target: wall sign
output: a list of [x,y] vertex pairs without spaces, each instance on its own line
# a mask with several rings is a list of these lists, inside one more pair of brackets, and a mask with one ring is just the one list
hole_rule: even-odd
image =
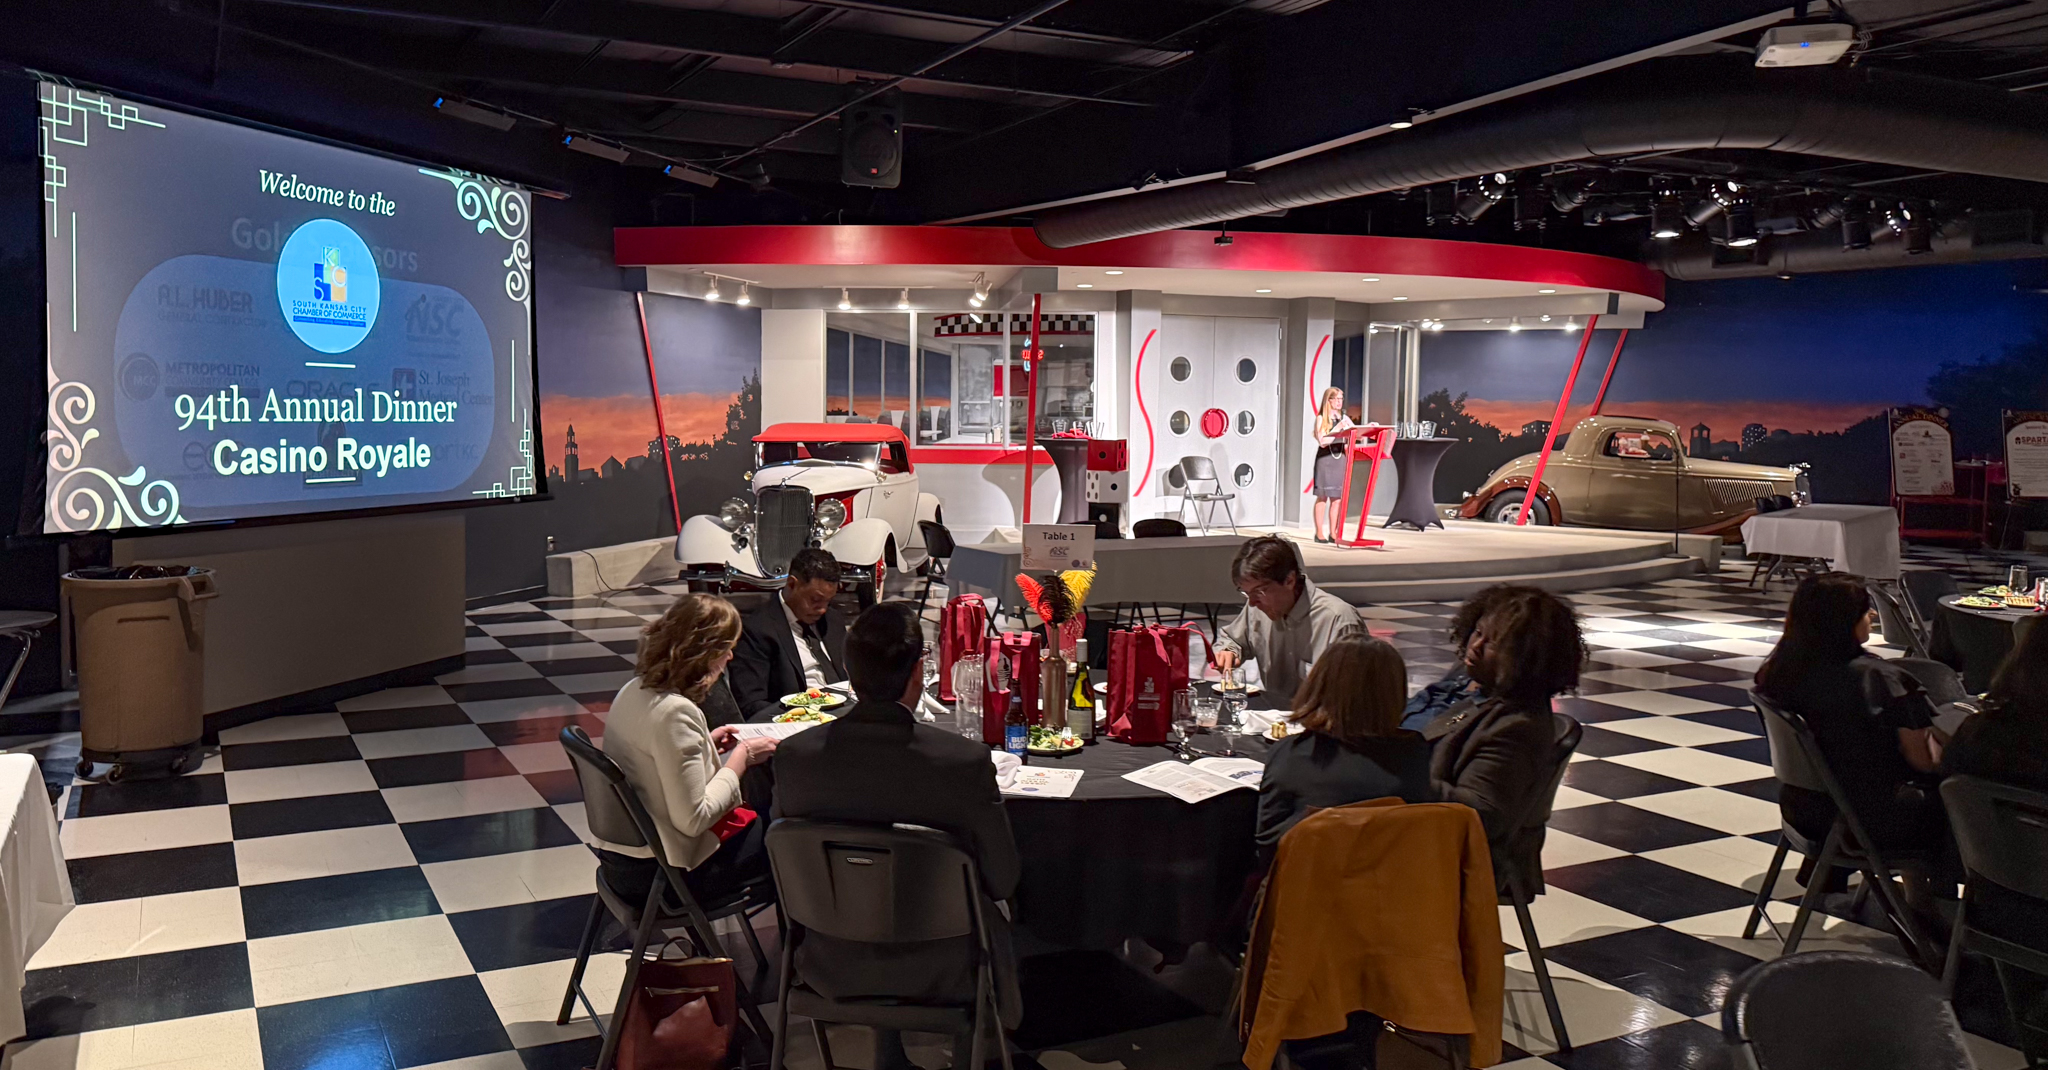
[[1945,415],[1935,410],[1916,408],[1893,408],[1889,414],[1894,495],[1905,497],[1952,496],[1955,490],[1951,435]]
[[1069,569],[1086,569],[1094,567],[1095,529],[1092,525],[1050,525],[1028,524],[1023,526],[1021,569],[1025,571],[1063,571]]
[[2002,410],[2002,421],[2009,494],[2011,498],[2048,498],[2048,411],[2022,410]]

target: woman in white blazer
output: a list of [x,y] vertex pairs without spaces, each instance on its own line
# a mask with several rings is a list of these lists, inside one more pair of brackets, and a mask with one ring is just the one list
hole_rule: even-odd
[[[654,821],[664,856],[701,900],[714,900],[765,876],[769,872],[764,840],[767,818],[741,806],[740,773],[772,756],[778,741],[768,738],[738,740],[731,725],[711,729],[698,705],[728,663],[741,631],[740,616],[727,601],[704,593],[681,596],[660,619],[643,628],[635,678],[621,687],[607,715],[602,748],[619,765]],[[656,870],[650,849],[598,842],[598,853],[606,882],[629,901],[646,895]]]

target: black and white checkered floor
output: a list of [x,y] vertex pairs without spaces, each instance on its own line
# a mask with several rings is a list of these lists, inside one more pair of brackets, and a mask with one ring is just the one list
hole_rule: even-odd
[[[592,889],[578,791],[554,737],[570,723],[601,737],[609,697],[629,675],[636,630],[672,597],[647,589],[604,599],[540,600],[472,612],[467,667],[432,686],[395,689],[225,732],[219,754],[178,780],[114,785],[70,782],[61,798],[62,836],[79,905],[31,962],[24,996],[33,1039],[7,1047],[15,1068],[349,1070],[430,1066],[448,1070],[586,1067],[596,1055],[592,1026],[552,1024]],[[1581,694],[1559,704],[1586,724],[1585,739],[1562,790],[1544,858],[1550,890],[1533,908],[1577,1049],[1557,1055],[1523,952],[1510,947],[1508,1030],[1512,1068],[1722,1067],[1715,1015],[1731,980],[1778,949],[1774,939],[1740,940],[1743,915],[1768,861],[1779,820],[1765,743],[1742,689],[1774,639],[1786,592],[1746,590],[1747,564],[1731,561],[1721,574],[1575,595],[1594,654]],[[1188,962],[1140,974],[1160,990],[1135,1022],[1098,1012],[1101,1034],[1031,1049],[1019,1066],[1189,1068],[1235,1064],[1215,1017],[1229,992],[1221,962],[1199,951]],[[1403,649],[1417,684],[1434,678],[1449,661],[1441,634],[1454,605],[1427,603],[1368,608],[1373,629]],[[1831,917],[1807,946],[1893,948],[1884,934]],[[616,953],[593,965],[594,997],[608,1007],[623,968]],[[2023,1066],[2016,1052],[1982,1040],[1976,1054],[1984,1070]],[[1778,885],[1774,917],[1789,920],[1798,888],[1789,874]],[[2003,566],[1982,556],[1938,562],[1962,572]],[[817,1065],[807,1038],[799,1031],[794,1066]],[[944,1065],[939,1049],[911,1049],[926,1066]],[[1140,947],[1130,957],[1146,968],[1158,960]],[[63,762],[60,738],[44,760]],[[1519,945],[1511,915],[1502,933]]]

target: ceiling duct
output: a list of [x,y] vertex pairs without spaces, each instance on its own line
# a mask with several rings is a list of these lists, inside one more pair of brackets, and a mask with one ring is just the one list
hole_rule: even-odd
[[[1981,212],[1927,230],[1925,251],[1888,230],[1885,240],[1871,241],[1867,224],[1860,233],[1861,247],[1850,243],[1844,233],[1833,228],[1777,237],[1760,249],[1730,249],[1699,240],[1659,245],[1647,262],[1673,279],[1688,281],[1772,275],[1797,275],[1888,267],[2048,257],[2041,222],[2031,210]],[[1862,223],[1860,213],[1844,218]]]
[[1434,120],[1259,171],[1255,187],[1212,181],[1066,206],[1041,212],[1034,226],[1041,241],[1056,248],[1237,219],[1268,212],[1479,176],[1602,158],[1711,149],[1772,150],[1928,170],[2048,182],[2048,102],[1990,87],[1860,67],[1762,70],[1712,57],[1680,57],[1644,64]]

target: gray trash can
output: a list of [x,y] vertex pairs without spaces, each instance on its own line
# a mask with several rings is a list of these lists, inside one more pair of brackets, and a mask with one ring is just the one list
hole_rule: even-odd
[[200,764],[203,732],[203,674],[206,601],[217,596],[212,570],[182,566],[136,565],[79,569],[62,577],[62,592],[71,609],[80,704],[81,752],[77,775],[89,776],[95,762],[112,763],[106,779],[114,782],[140,775],[178,775]]

